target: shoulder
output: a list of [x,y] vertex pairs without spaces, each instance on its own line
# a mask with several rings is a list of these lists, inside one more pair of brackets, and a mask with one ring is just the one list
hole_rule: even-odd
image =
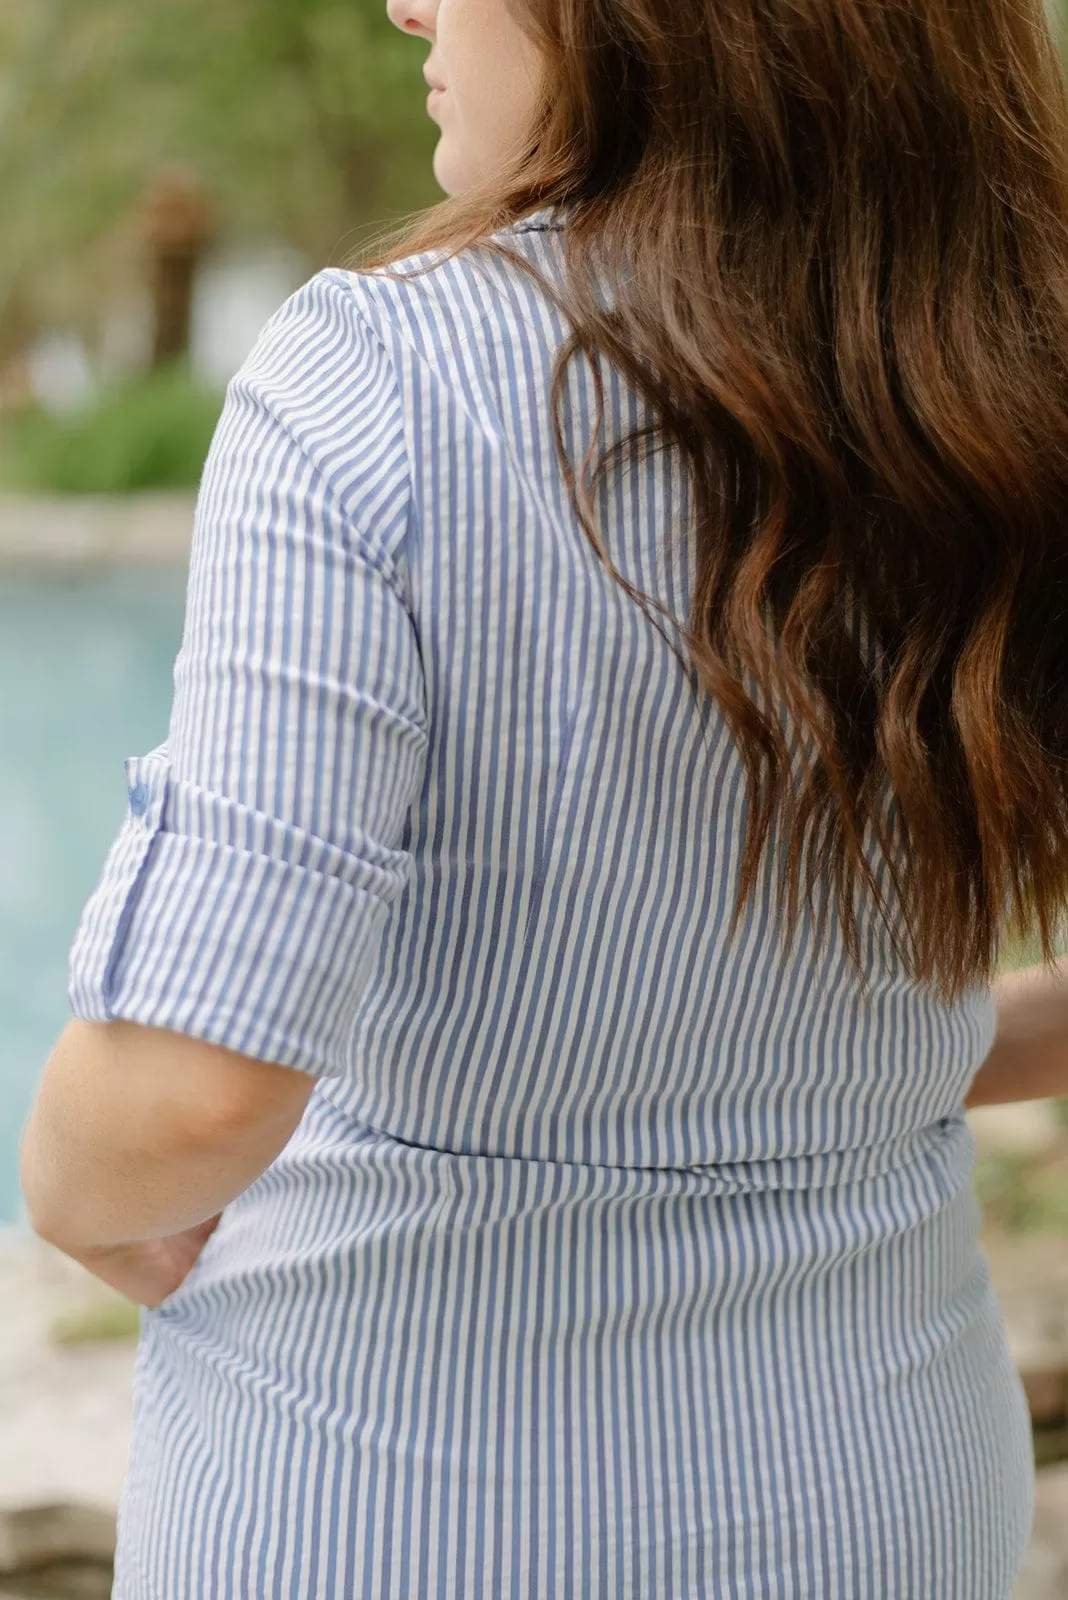
[[354,290],[352,275],[339,269],[320,270],[293,292],[263,326],[250,354],[232,382],[237,388],[254,387],[283,399],[329,404],[331,398],[341,399],[344,380],[356,380],[360,374],[384,370],[389,353],[375,322],[373,311]]
[[203,474],[199,504],[202,518],[249,498],[257,505],[271,504],[293,518],[338,513],[369,545],[395,555],[404,538],[411,491],[403,411],[389,350],[344,273],[329,269],[316,273],[287,298],[262,327],[253,348],[227,386],[226,403]]
[[505,341],[512,348],[544,326],[544,293],[522,263],[524,258],[536,272],[551,279],[559,257],[557,233],[521,224],[492,235],[493,250],[480,245],[451,255],[441,250],[414,253],[368,271],[333,269],[329,275],[340,286],[343,282],[356,306],[399,362],[416,356],[440,370],[449,370],[467,352],[485,353],[487,347]]
[[[559,226],[546,221],[548,209],[490,236],[495,249],[478,246],[451,255],[442,250],[414,253],[395,259],[385,266],[366,270],[335,267],[319,270],[289,297],[267,323],[247,365],[248,371],[270,377],[277,368],[292,374],[295,368],[321,369],[325,362],[373,364],[376,357],[398,354],[398,343],[429,352],[492,323],[530,327],[529,312],[539,294],[538,275],[553,280],[557,275],[561,258]],[[536,276],[523,268],[524,260]]]

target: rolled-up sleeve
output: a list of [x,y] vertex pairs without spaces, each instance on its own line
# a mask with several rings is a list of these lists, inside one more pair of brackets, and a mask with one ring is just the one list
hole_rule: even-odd
[[69,964],[69,997],[75,1016],[90,1020],[122,1019],[171,1029],[319,1076],[347,1071],[355,1014],[381,951],[385,929],[412,871],[405,827],[426,766],[426,697],[407,566],[410,483],[398,393],[390,355],[344,272],[319,272],[274,315],[228,390],[197,497],[183,639],[174,670],[174,697],[165,743],[125,762],[125,814],[77,929]]

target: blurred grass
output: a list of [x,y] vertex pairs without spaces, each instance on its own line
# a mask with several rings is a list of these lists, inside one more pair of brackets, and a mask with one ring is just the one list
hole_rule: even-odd
[[15,413],[0,425],[0,489],[59,494],[118,494],[155,489],[197,488],[225,396],[197,381],[183,364],[177,363],[105,390],[91,406],[67,416],[55,416],[35,407]]
[[[1040,939],[1036,931],[1020,936],[1006,936],[1003,943],[1000,960],[998,964],[1000,971],[1011,971],[1039,963],[1043,960]],[[1059,956],[1068,954],[1068,928],[1053,938],[1054,951]]]
[[985,1226],[1005,1236],[1052,1237],[1068,1239],[1068,1134],[1062,1114],[1061,1121],[1064,1134],[1050,1150],[1041,1154],[1025,1153],[1011,1149],[988,1150],[977,1159],[974,1171],[975,1190],[983,1209]]
[[[1052,1112],[1062,1132],[1048,1150],[1038,1154],[1009,1148],[984,1150],[977,1159],[974,1174],[975,1189],[983,1209],[985,1226],[1006,1236],[1056,1237],[1068,1240],[1068,1098],[1053,1102]],[[1041,942],[1035,933],[1006,940],[998,970],[1011,971],[1042,962]],[[1068,936],[1053,941],[1058,955],[1068,954]]]
[[136,1304],[119,1296],[112,1298],[94,1298],[55,1318],[50,1328],[50,1340],[63,1347],[136,1338],[139,1332],[140,1310]]

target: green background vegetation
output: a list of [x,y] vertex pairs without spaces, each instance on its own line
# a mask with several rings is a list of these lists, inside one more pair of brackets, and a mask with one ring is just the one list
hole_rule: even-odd
[[196,381],[181,363],[106,389],[92,406],[59,418],[32,407],[15,414],[0,429],[0,489],[77,494],[118,494],[144,490],[194,488],[198,484],[223,401],[222,395]]
[[0,0],[0,190],[4,197],[4,226],[0,233],[0,339],[28,325],[52,326],[91,316],[129,239],[130,216],[146,183],[167,163],[185,164],[198,172],[231,235],[285,240],[320,265],[334,264],[359,243],[363,233],[442,197],[430,168],[438,130],[426,116],[421,71],[429,47],[402,34],[388,20],[384,0],[119,0]]
[[[75,328],[93,348],[101,306],[140,265],[139,207],[147,185],[170,165],[196,173],[221,224],[219,243],[269,241],[293,246],[315,267],[342,263],[370,233],[442,198],[430,166],[438,131],[425,113],[425,42],[401,34],[389,21],[382,0],[70,0],[0,0],[0,186],[5,219],[0,234],[0,365],[42,328]],[[0,424],[0,488],[70,493],[114,492],[153,487],[196,487],[221,401],[177,370],[106,392],[84,415],[66,421],[34,411]]]

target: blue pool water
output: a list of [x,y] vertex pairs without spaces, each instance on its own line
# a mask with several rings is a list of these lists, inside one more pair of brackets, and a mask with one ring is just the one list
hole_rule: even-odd
[[18,1219],[17,1144],[39,1072],[68,1015],[66,960],[81,909],[93,887],[127,803],[123,758],[146,751],[166,738],[174,660],[180,644],[185,598],[185,572],[166,570],[98,574],[61,579],[0,576],[0,1224]]

